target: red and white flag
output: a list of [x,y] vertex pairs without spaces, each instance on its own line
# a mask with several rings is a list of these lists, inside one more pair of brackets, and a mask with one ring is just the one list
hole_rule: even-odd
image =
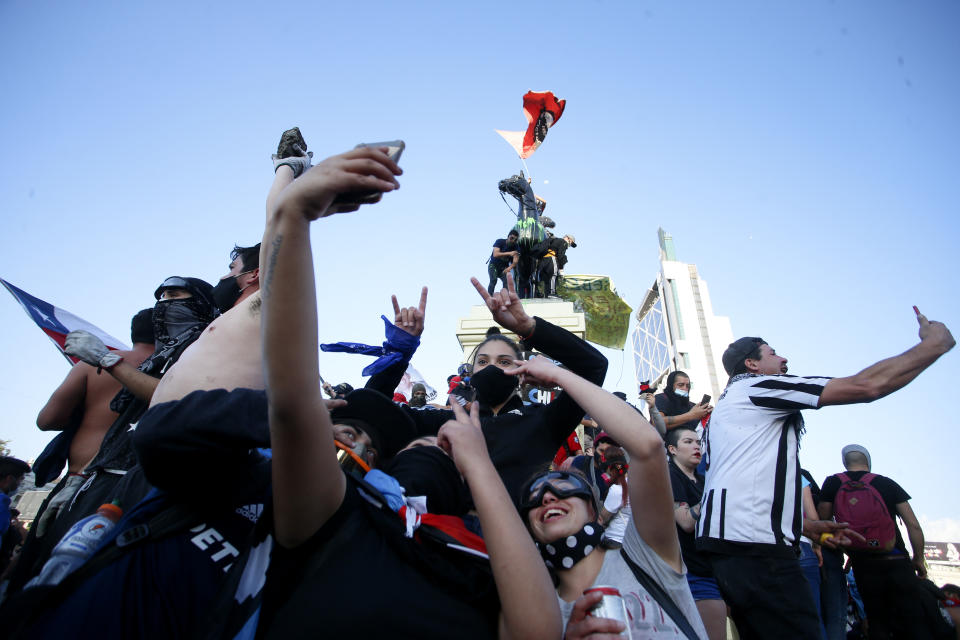
[[554,125],[560,118],[564,110],[566,101],[557,99],[552,92],[540,92],[528,91],[523,98],[523,108],[525,116],[528,121],[528,127],[526,131],[512,131],[494,130],[500,135],[513,147],[521,158],[525,159],[534,153],[546,137],[548,129]]
[[68,355],[63,352],[66,335],[72,330],[85,330],[101,339],[109,349],[130,349],[121,341],[111,336],[97,327],[67,311],[54,306],[27,293],[4,280],[0,278],[0,283],[10,292],[36,324],[47,334],[67,360],[74,364],[78,362],[77,358]]
[[437,391],[425,381],[423,377],[412,365],[408,364],[406,371],[396,389],[394,393],[401,393],[407,398],[412,398],[412,387],[414,383],[419,383],[425,386],[427,402],[430,402],[437,398]]

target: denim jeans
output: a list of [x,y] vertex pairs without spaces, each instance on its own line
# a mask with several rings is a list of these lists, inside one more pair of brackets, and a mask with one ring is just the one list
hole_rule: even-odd
[[801,556],[799,560],[801,569],[806,580],[809,585],[814,604],[818,615],[821,621],[822,637],[825,638],[826,634],[823,623],[823,618],[821,608],[821,577],[818,559],[810,544],[802,541],[800,543]]

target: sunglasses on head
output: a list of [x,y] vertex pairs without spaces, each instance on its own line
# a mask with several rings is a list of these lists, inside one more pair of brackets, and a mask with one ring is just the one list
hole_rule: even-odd
[[592,489],[586,481],[579,475],[561,471],[552,471],[537,478],[531,485],[521,506],[522,510],[526,512],[541,505],[545,494],[549,490],[556,498],[582,497],[595,506],[595,497]]

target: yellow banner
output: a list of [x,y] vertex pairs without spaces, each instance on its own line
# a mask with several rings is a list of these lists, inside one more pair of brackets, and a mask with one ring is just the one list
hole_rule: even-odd
[[581,311],[585,314],[586,326],[586,339],[602,346],[622,350],[625,346],[632,309],[617,294],[610,277],[590,275],[564,275],[558,284],[556,293],[566,300],[573,302],[577,311]]

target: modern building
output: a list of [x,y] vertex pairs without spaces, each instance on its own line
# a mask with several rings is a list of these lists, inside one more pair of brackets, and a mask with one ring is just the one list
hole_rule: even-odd
[[696,265],[677,261],[672,235],[658,228],[660,270],[636,313],[638,324],[632,335],[636,380],[638,391],[641,382],[649,382],[651,386],[661,387],[667,375],[673,370],[681,370],[689,374],[692,383],[691,400],[697,402],[707,393],[715,402],[725,386],[728,378],[722,366],[722,353],[734,339],[729,318],[714,315],[706,282],[699,276]]

